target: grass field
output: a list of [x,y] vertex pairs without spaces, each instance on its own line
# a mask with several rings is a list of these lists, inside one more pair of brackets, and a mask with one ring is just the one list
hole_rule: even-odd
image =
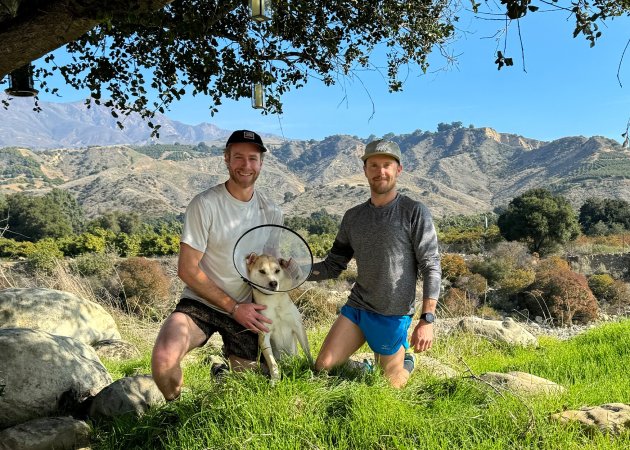
[[[140,419],[125,417],[96,425],[94,449],[492,449],[630,449],[630,432],[614,437],[597,432],[589,433],[574,425],[562,425],[549,419],[549,415],[564,410],[615,402],[630,403],[630,320],[600,326],[566,342],[542,337],[539,348],[515,348],[467,335],[448,335],[438,340],[429,355],[460,371],[461,376],[446,381],[434,378],[419,368],[403,390],[392,390],[379,373],[365,375],[354,373],[313,374],[303,357],[282,362],[283,379],[274,385],[258,373],[231,374],[218,383],[210,377],[203,350],[196,353],[185,367],[185,383],[188,389],[179,400],[151,410]],[[475,376],[488,371],[506,372],[519,370],[549,379],[566,387],[566,393],[554,396],[520,397],[475,381]],[[150,372],[150,357],[147,351],[144,357],[124,363],[105,362],[114,377]],[[326,328],[308,334],[315,353],[321,344]]]

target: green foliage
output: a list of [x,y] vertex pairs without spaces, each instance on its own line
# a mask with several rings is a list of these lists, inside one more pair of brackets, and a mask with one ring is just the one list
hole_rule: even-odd
[[171,233],[161,234],[152,232],[140,235],[140,254],[146,256],[153,255],[158,256],[178,254],[179,250],[180,240],[180,235]]
[[110,231],[116,234],[121,233],[132,234],[139,233],[142,228],[142,221],[140,216],[135,212],[110,211],[92,220],[85,226],[88,231],[97,228]]
[[588,285],[594,295],[599,299],[603,300],[607,299],[607,295],[609,291],[615,280],[608,274],[596,274],[588,277]]
[[130,257],[139,255],[141,248],[141,243],[142,239],[140,235],[129,235],[121,231],[116,237],[113,244],[115,249],[121,257]]
[[289,217],[285,219],[284,225],[294,230],[306,230],[310,235],[336,234],[339,228],[340,222],[339,216],[330,214],[324,209],[319,209],[321,210],[312,213],[308,218],[298,217]]
[[0,236],[0,257],[6,257],[16,259],[21,257],[25,257],[32,252],[34,248],[34,243],[27,241],[17,241],[13,239],[1,238]]
[[[266,377],[257,373],[229,373],[220,383],[208,376],[209,368],[202,358],[191,357],[183,368],[185,384],[189,389],[179,400],[152,408],[140,418],[133,417],[95,423],[93,447],[103,450],[136,449],[272,449],[289,450],[306,448],[331,449],[460,449],[464,450],[493,449],[568,449],[626,450],[629,440],[627,433],[615,436],[549,420],[552,414],[589,405],[630,401],[630,373],[620,369],[620,362],[630,359],[630,320],[600,326],[565,342],[543,337],[538,348],[519,348],[502,346],[478,336],[446,334],[436,340],[428,355],[466,373],[523,371],[558,383],[568,390],[560,395],[521,396],[504,389],[485,389],[483,384],[469,376],[441,379],[432,375],[419,363],[406,388],[399,390],[388,388],[381,375],[359,376],[341,372],[313,373],[302,356],[281,361],[282,379],[272,385]],[[110,373],[127,374],[136,366],[144,373],[151,373],[147,355],[132,366],[129,362],[105,362]],[[319,351],[320,333],[311,330],[309,337],[315,355]]]
[[451,252],[474,253],[479,253],[484,251],[502,239],[499,229],[496,224],[497,218],[497,214],[487,213],[472,215],[467,216],[463,215],[450,216],[435,220],[435,224],[438,235],[438,239],[441,245],[448,248]]
[[309,235],[306,240],[311,250],[314,257],[321,258],[325,257],[328,254],[332,247],[336,234],[324,234],[320,235]]
[[579,222],[585,234],[595,236],[613,234],[625,230],[630,230],[630,203],[624,200],[605,198],[588,198],[581,207],[579,213]]
[[[224,100],[251,96],[251,82],[261,82],[265,85],[267,112],[282,112],[281,95],[290,90],[302,87],[313,73],[329,85],[335,84],[341,75],[351,76],[355,71],[372,68],[371,56],[376,47],[387,45],[387,80],[390,91],[399,91],[402,87],[398,69],[413,65],[424,71],[428,68],[427,56],[435,46],[445,43],[454,33],[454,12],[447,9],[448,3],[428,1],[418,5],[392,0],[381,2],[376,8],[366,8],[352,1],[328,2],[274,1],[270,22],[257,22],[250,19],[246,2],[219,2],[215,0],[193,0],[169,3],[158,11],[125,10],[122,14],[106,13],[107,7],[97,17],[108,17],[107,22],[95,27],[76,41],[68,43],[66,48],[72,57],[57,63],[51,53],[35,71],[35,78],[44,79],[60,70],[67,83],[78,89],[89,89],[92,100],[110,107],[114,118],[133,110],[147,117],[156,112],[164,112],[172,102],[187,94],[209,96],[212,114]],[[147,89],[154,89],[158,94],[148,96]],[[265,54],[265,64],[261,63],[260,54]],[[149,122],[149,126],[156,129],[160,126]]]
[[41,179],[47,181],[50,179],[42,172],[40,164],[33,158],[24,154],[19,150],[21,149],[10,147],[0,149],[0,180],[9,179],[19,177],[24,177],[28,179]]
[[114,270],[114,262],[111,254],[103,253],[85,253],[75,258],[70,265],[71,270],[75,273],[87,277],[95,277],[103,279],[112,274]]
[[62,239],[62,249],[65,255],[70,256],[75,256],[86,253],[101,253],[105,252],[107,245],[107,237],[113,237],[113,235],[109,235],[105,230],[94,228],[93,227],[92,232],[86,232],[74,237]]
[[34,244],[26,253],[26,266],[28,271],[32,273],[42,272],[45,273],[52,273],[63,257],[63,253],[59,249],[55,240],[47,238],[48,239],[43,239]]
[[56,188],[44,195],[37,197],[19,193],[7,196],[4,208],[0,213],[0,217],[6,217],[8,228],[5,236],[21,241],[26,240],[34,242],[44,238],[56,238],[69,235],[81,228],[84,214],[76,201],[68,192]]
[[531,251],[542,255],[551,253],[560,245],[575,239],[579,234],[579,226],[576,213],[566,199],[561,196],[555,196],[545,189],[532,189],[513,199],[508,206],[507,210],[500,215],[497,222],[502,236],[509,241],[517,240],[526,243]]

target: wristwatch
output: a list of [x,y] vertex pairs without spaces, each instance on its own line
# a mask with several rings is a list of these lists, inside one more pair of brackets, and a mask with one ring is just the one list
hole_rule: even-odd
[[420,320],[422,320],[429,324],[433,323],[435,320],[435,315],[432,313],[428,312],[426,313],[422,313],[420,316]]

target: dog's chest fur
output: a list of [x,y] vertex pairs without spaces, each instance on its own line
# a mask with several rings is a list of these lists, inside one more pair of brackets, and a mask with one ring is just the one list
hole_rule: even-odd
[[254,302],[268,307],[261,313],[274,322],[270,324],[266,324],[269,329],[274,355],[288,354],[291,355],[297,353],[296,339],[295,335],[296,329],[296,324],[301,322],[301,317],[297,308],[291,300],[288,294],[283,292],[269,295],[254,290]]

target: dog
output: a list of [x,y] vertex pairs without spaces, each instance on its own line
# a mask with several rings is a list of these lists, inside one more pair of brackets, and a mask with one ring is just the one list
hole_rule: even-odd
[[286,291],[292,289],[290,262],[284,259],[265,254],[250,253],[246,259],[246,263],[249,280],[254,283],[253,290],[253,298],[255,303],[268,306],[262,313],[273,322],[267,325],[269,332],[259,334],[259,345],[269,369],[272,380],[276,380],[280,378],[277,360],[286,355],[296,355],[298,341],[312,367],[313,362],[307,337],[300,313]]

